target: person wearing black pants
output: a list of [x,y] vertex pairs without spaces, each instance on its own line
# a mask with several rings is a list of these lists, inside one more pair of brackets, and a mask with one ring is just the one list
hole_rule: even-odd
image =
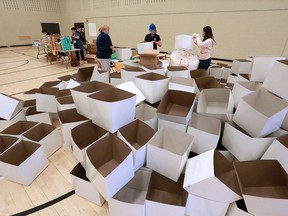
[[83,41],[81,40],[80,33],[75,30],[77,29],[73,27],[72,29],[71,27],[72,35],[72,43],[74,44],[74,48],[76,49],[80,49],[81,50],[76,52],[76,57],[79,62],[80,60],[80,56],[81,54],[81,58],[84,62],[85,59],[84,57],[84,53],[83,49],[84,49],[83,45]]

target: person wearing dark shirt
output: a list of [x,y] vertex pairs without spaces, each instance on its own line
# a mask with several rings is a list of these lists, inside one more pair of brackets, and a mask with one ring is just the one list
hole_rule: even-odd
[[157,30],[155,24],[151,24],[149,27],[149,31],[150,33],[145,36],[144,42],[153,42],[153,49],[157,49],[157,46],[161,47],[162,45],[162,43],[160,37],[157,33]]
[[83,44],[88,43],[88,41],[82,37],[81,30],[81,26],[77,26],[76,29],[76,30],[80,35],[80,39],[82,40]]
[[108,25],[104,25],[99,29],[100,33],[97,38],[96,42],[97,50],[96,55],[99,62],[101,66],[101,69],[105,71],[108,71],[110,77],[110,71],[111,67],[110,62],[111,55],[114,51],[114,48],[111,39],[109,35],[109,31],[110,29]]
[[[75,30],[77,29],[73,27],[71,28],[72,34],[72,43],[74,44],[74,48],[76,49],[80,49],[81,50],[74,53],[76,53],[76,57],[78,61],[80,61],[80,57],[81,54],[81,58],[84,62],[85,61],[84,54],[84,50],[83,52],[84,47],[83,46],[83,42],[80,37],[80,33]],[[80,52],[80,56],[79,53],[79,52]]]

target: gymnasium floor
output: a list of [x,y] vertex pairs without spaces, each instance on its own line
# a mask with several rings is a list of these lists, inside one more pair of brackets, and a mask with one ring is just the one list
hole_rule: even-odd
[[[49,158],[49,165],[44,171],[30,186],[26,187],[19,184],[4,180],[0,178],[0,215],[3,216],[17,214],[21,212],[35,207],[48,202],[65,194],[72,191],[72,187],[69,173],[77,163],[75,158],[68,150],[61,148]],[[50,64],[46,62],[46,58],[43,55],[36,59],[37,49],[30,47],[20,47],[16,48],[0,48],[0,92],[9,95],[22,99],[23,92],[38,87],[45,82],[55,80],[60,76],[75,73],[79,67],[75,68],[68,67],[68,70],[63,64]],[[86,216],[90,215],[97,216],[104,216],[109,215],[108,210],[107,203],[100,207],[74,194],[63,200],[51,206],[30,215],[49,216]],[[80,67],[92,66],[90,64],[85,64]]]

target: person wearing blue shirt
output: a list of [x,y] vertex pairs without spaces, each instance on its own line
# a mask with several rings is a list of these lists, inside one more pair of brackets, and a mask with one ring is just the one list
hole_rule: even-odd
[[154,24],[150,24],[149,28],[149,32],[151,32],[145,36],[144,42],[153,42],[153,49],[157,50],[157,46],[161,47],[162,45],[162,43],[160,37],[157,33],[156,25]]
[[101,69],[105,71],[108,71],[110,77],[111,62],[110,64],[110,61],[111,55],[114,51],[114,48],[111,39],[109,35],[109,31],[110,29],[108,25],[104,25],[99,29],[100,33],[97,38],[96,43],[97,50],[96,55],[99,62],[101,66]]
[[[84,52],[83,41],[82,42],[81,38],[79,31],[78,33],[75,27],[73,27],[71,28],[72,34],[72,42],[74,46],[75,49],[80,49],[80,51],[79,51],[76,51],[76,57],[78,61],[80,61],[80,57],[81,54],[81,58],[84,62],[85,60],[84,56]],[[79,56],[79,52],[80,52],[80,54]]]

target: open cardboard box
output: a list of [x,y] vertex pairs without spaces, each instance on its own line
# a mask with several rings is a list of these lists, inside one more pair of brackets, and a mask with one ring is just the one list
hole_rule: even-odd
[[190,76],[193,80],[194,79],[202,77],[206,77],[209,76],[207,71],[204,69],[198,69],[196,70],[191,70],[190,72]]
[[25,114],[26,112],[26,110],[30,107],[36,106],[36,99],[33,99],[29,100],[23,101],[23,105],[22,112],[23,110]]
[[232,73],[238,75],[238,74],[247,73],[251,73],[252,62],[250,60],[244,59],[235,59],[233,62],[231,70]]
[[189,78],[177,77],[172,77],[170,78],[169,87],[167,87],[171,90],[176,90],[188,92],[194,93],[198,90],[196,90],[196,85],[194,79]]
[[156,66],[158,65],[154,66],[151,66],[147,65],[144,67],[142,68],[148,72],[148,73],[152,73],[151,72],[159,74],[165,76],[166,74],[166,72],[164,67]]
[[119,129],[117,133],[117,136],[125,142],[131,149],[133,154],[134,164],[134,170],[136,171],[144,165],[146,161],[146,156],[147,142],[152,138],[155,133],[155,132],[152,128],[141,121],[139,120],[135,120],[129,124]]
[[172,128],[162,128],[148,141],[147,146],[147,167],[174,181],[178,180],[186,163],[190,151],[193,143],[193,136]]
[[288,131],[288,111],[282,123],[281,128],[287,131]]
[[182,124],[166,120],[159,118],[158,119],[158,127],[157,131],[158,130],[162,128],[168,128],[166,127],[176,129],[185,133],[187,132],[188,124],[189,123],[185,124]]
[[58,88],[44,87],[40,87],[42,88],[39,88],[36,94],[36,110],[39,112],[45,112],[56,113],[57,111],[57,103],[56,98],[55,98],[58,91],[59,91]]
[[30,90],[29,90],[25,92],[24,91],[23,97],[25,101],[29,100],[36,99],[36,93],[38,89],[39,88],[34,88]]
[[94,69],[91,79],[91,81],[97,81],[106,83],[110,83],[109,82],[110,71],[107,71],[101,70],[96,67],[94,67]]
[[[218,202],[217,202],[207,199],[197,196],[190,194],[189,193],[185,211],[185,216],[195,216],[193,215],[202,216],[226,216],[227,208],[228,210],[229,205],[228,203]],[[238,215],[232,215],[235,216],[240,216]]]
[[56,97],[55,95],[56,99],[63,97],[70,96],[71,96],[71,90],[69,89],[61,89],[63,90],[59,90],[56,95]]
[[284,82],[288,80],[288,60],[284,60],[280,61],[276,61],[273,66],[270,72],[268,72],[267,76],[264,81],[263,86],[264,88],[273,93],[286,100],[288,100],[288,97],[287,82]]
[[205,77],[195,78],[195,82],[197,87],[199,90],[200,91],[202,91],[204,89],[219,88],[222,88],[221,84],[213,77],[209,76],[207,76]]
[[92,184],[86,176],[86,172],[85,170],[79,162],[73,169],[70,173],[73,187],[74,190],[77,195],[86,199],[91,202],[95,203],[96,205],[101,206],[104,204],[105,200]]
[[52,122],[50,114],[46,112],[37,112],[36,110],[36,106],[32,106],[27,109],[25,114],[26,116],[27,121],[38,122],[50,124],[52,124]]
[[233,113],[234,106],[234,102],[232,94],[230,90],[228,89],[220,88],[216,88],[214,89],[205,89],[201,91],[198,102],[197,109],[197,113],[208,116],[212,117],[217,118],[223,121],[231,120],[231,117]]
[[168,77],[172,77],[174,76],[179,77],[190,78],[190,71],[184,66],[168,66],[167,69],[167,75]]
[[[234,116],[233,121],[242,128],[250,135],[254,137],[262,137],[266,136],[271,133],[279,130],[286,115],[288,110],[288,103],[273,95],[263,90],[259,90],[243,97],[238,106]],[[270,105],[273,104],[273,106]]]
[[146,98],[143,94],[135,84],[133,81],[128,81],[130,82],[126,82],[118,85],[115,87],[131,93],[136,95],[136,105],[137,105],[143,102]]
[[110,84],[114,86],[118,85],[122,83],[121,73],[117,73],[117,72],[115,73],[111,73],[110,76]]
[[146,200],[146,216],[157,216],[162,215],[169,216],[184,215],[187,198],[188,194],[183,188],[183,183],[184,175],[182,174],[177,182],[175,182],[155,172],[152,172]]
[[65,89],[65,82],[61,80],[56,80],[58,81],[49,81],[44,83],[39,87],[42,88],[40,87],[53,88],[57,88],[59,90]]
[[122,83],[130,81],[134,81],[137,76],[147,73],[145,70],[139,67],[126,67],[121,69],[121,81]]
[[75,88],[71,89],[71,93],[76,107],[78,113],[88,118],[91,118],[92,112],[90,109],[88,101],[88,95],[103,90],[103,89],[112,88],[112,86],[108,84],[96,81],[91,81]]
[[23,108],[15,117],[10,120],[8,120],[0,118],[0,131],[1,131],[7,128],[13,124],[19,121],[26,121],[26,118],[25,113]]
[[277,137],[269,147],[262,157],[261,160],[278,160],[279,162],[288,174],[288,134],[286,134],[279,137]]
[[75,81],[74,78],[71,78],[71,79],[67,81],[63,81],[65,86],[65,89],[71,89],[76,87],[80,85],[81,85],[80,82]]
[[159,130],[158,129],[158,124],[157,109],[149,105],[144,103],[145,104],[141,104],[136,107],[136,119],[138,119],[142,121],[151,127],[155,131]]
[[283,168],[278,161],[274,160],[259,160],[257,161],[235,162],[234,165],[242,194],[249,213],[256,216],[286,216],[288,211],[288,178],[287,174]]
[[159,74],[153,73],[146,73],[135,78],[135,83],[136,85],[144,95],[146,97],[146,101],[152,104],[160,101],[167,91],[168,89],[169,82],[169,78],[165,76]]
[[143,54],[139,54],[140,60],[140,64],[144,66],[152,66],[156,67],[158,62],[158,57],[159,53],[147,53]]
[[136,102],[136,95],[126,91],[116,88],[108,88],[104,90],[93,94],[88,96],[88,101],[90,108],[92,112],[91,118],[94,124],[98,125],[108,131],[112,133],[116,132],[120,128],[133,121],[135,116]]
[[132,52],[131,48],[116,48],[115,51],[116,49],[116,53],[117,59],[124,61],[122,60],[127,60],[131,58],[132,54]]
[[19,113],[23,107],[22,101],[21,101],[18,99],[0,93],[0,105],[1,103],[0,110],[0,118],[7,120],[10,120],[18,114],[16,113]]
[[22,135],[26,132],[30,130],[30,129],[34,127],[38,124],[37,122],[23,121],[19,121],[15,123],[8,127],[2,131],[0,133],[1,134],[9,136],[13,136],[18,138],[22,138]]
[[71,130],[72,144],[72,148],[73,154],[76,158],[79,163],[85,168],[86,166],[86,151],[89,147],[90,146],[98,140],[108,135],[108,132],[102,128],[92,123],[92,121],[88,121],[81,124],[75,127]]
[[[191,194],[198,196],[218,202],[228,203],[228,204],[241,199],[241,194],[238,183],[235,171],[232,163],[227,159],[217,150],[213,149],[190,159],[187,161],[185,178],[183,187]],[[197,170],[197,172],[194,171]]]
[[223,67],[218,65],[212,65],[211,67],[210,65],[208,72],[209,70],[209,75],[213,77],[218,80],[221,80],[223,76]]
[[64,146],[70,148],[72,144],[71,134],[71,130],[78,125],[87,121],[89,120],[85,117],[79,114],[78,114],[76,109],[70,109],[68,110],[59,111],[58,114],[59,120],[60,122],[64,140]]
[[226,214],[226,216],[254,216],[248,213],[248,212],[241,209],[237,206],[236,202],[232,203],[229,206],[228,210]]
[[109,210],[110,216],[146,216],[145,207],[145,203],[149,184],[151,176],[151,170],[144,168],[140,168],[135,174],[134,178],[128,183],[115,195],[113,197],[109,202]]
[[51,125],[43,123],[40,123],[28,131],[23,134],[23,139],[29,141],[36,142],[43,146],[45,152],[47,157],[49,157],[55,152],[62,146],[62,139],[60,135],[59,130],[55,127]]
[[196,96],[196,94],[192,93],[175,90],[168,90],[162,99],[157,109],[157,113],[158,117],[164,120],[170,121],[181,124],[188,124],[188,123],[191,118],[195,100]]
[[70,109],[76,108],[74,101],[72,96],[70,96],[72,95],[68,96],[57,98],[57,107],[58,111],[60,111]]
[[226,122],[225,124],[222,142],[222,145],[228,150],[240,161],[253,160],[257,160],[261,158],[261,157],[265,152],[271,144],[275,138],[273,134],[270,136],[262,138],[254,138],[249,135],[242,129],[237,125],[231,122]]
[[[15,137],[8,136],[2,135],[0,135],[0,155],[2,154],[12,146],[18,142],[19,141],[21,140]],[[0,175],[1,177],[1,172]]]
[[153,42],[140,42],[142,43],[138,43],[137,46],[137,50],[139,54],[143,54],[147,52],[148,51],[154,50],[153,49]]
[[21,141],[16,144],[10,148],[0,156],[0,174],[2,169],[4,172],[4,178],[27,186],[31,184],[36,177],[48,166],[48,161],[45,154],[43,147],[37,143],[25,141]]
[[121,189],[134,177],[134,172],[133,157],[131,149],[127,146],[128,145],[116,136],[111,134],[99,140],[87,149],[86,168],[86,175],[102,196],[108,201]]
[[91,81],[91,78],[94,70],[94,66],[90,66],[90,67],[79,68],[77,73],[74,75],[74,79],[78,82],[83,83]]
[[192,135],[193,137],[194,135],[194,142],[191,151],[195,153],[200,154],[212,149],[216,149],[220,137],[221,129],[221,121],[218,119],[201,115],[196,113],[193,113],[188,128],[187,133]]

